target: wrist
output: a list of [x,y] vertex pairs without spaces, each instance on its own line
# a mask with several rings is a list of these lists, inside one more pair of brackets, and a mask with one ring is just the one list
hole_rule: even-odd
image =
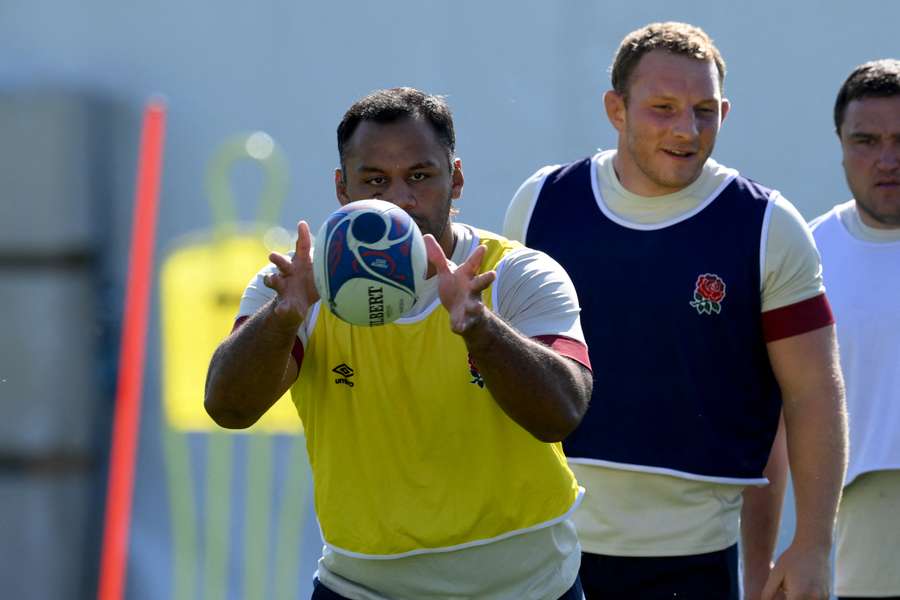
[[276,331],[281,333],[295,335],[297,330],[304,320],[304,315],[292,305],[277,297],[270,303],[268,319],[270,326]]
[[489,351],[494,342],[494,336],[491,334],[494,327],[491,317],[490,311],[482,305],[480,308],[480,314],[470,315],[466,329],[458,334],[464,339],[470,355]]
[[831,532],[825,533],[820,532],[807,534],[798,529],[791,542],[791,546],[801,549],[806,553],[817,553],[827,557],[830,555],[833,543],[833,539]]

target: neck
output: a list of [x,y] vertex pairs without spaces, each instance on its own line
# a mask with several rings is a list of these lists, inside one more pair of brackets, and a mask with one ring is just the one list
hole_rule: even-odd
[[456,242],[456,236],[451,221],[448,221],[445,226],[440,238],[438,241],[445,255],[449,258],[451,258],[455,248]]

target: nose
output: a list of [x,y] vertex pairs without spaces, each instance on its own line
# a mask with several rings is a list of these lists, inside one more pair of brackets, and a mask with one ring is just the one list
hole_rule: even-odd
[[696,118],[692,110],[683,110],[678,116],[673,125],[672,131],[674,135],[683,139],[694,139],[699,133],[697,126]]
[[413,190],[406,181],[401,179],[392,181],[392,183],[382,196],[383,200],[388,201],[407,211],[411,208],[416,206],[417,202]]
[[887,143],[883,144],[879,154],[877,166],[882,170],[887,171],[894,171],[900,169],[900,144],[899,144],[892,140],[888,140]]

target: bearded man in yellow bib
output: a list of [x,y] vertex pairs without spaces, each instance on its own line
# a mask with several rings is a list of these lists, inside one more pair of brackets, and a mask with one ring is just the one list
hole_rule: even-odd
[[245,290],[234,330],[213,355],[208,375],[205,405],[211,417],[224,428],[250,427],[289,388],[305,428],[315,491],[315,506],[325,545],[314,580],[313,599],[580,599],[580,546],[570,518],[583,493],[567,465],[559,442],[579,424],[591,393],[592,377],[573,284],[559,265],[548,256],[494,234],[452,221],[452,201],[460,197],[464,181],[450,111],[443,99],[408,87],[373,92],[349,108],[337,130],[341,165],[334,175],[339,203],[376,197],[406,209],[425,235],[430,277],[413,310],[393,323],[378,327],[356,327],[339,320],[321,302],[314,286],[309,226],[301,220],[294,254],[275,254]]

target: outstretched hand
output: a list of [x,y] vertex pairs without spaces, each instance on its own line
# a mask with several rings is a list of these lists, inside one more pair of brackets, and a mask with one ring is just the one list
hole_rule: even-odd
[[287,325],[296,327],[303,321],[309,309],[320,297],[315,287],[312,260],[312,241],[308,223],[300,221],[297,227],[298,235],[293,256],[288,256],[274,252],[269,255],[269,260],[276,266],[276,271],[265,276],[264,281],[265,285],[277,293],[274,308],[275,315]]
[[435,275],[438,279],[438,291],[441,302],[450,315],[451,330],[455,333],[462,335],[478,324],[484,319],[486,308],[481,299],[481,294],[496,278],[495,271],[478,274],[486,249],[480,245],[462,265],[457,266],[448,259],[439,244],[430,233],[424,237],[428,260],[435,270]]

